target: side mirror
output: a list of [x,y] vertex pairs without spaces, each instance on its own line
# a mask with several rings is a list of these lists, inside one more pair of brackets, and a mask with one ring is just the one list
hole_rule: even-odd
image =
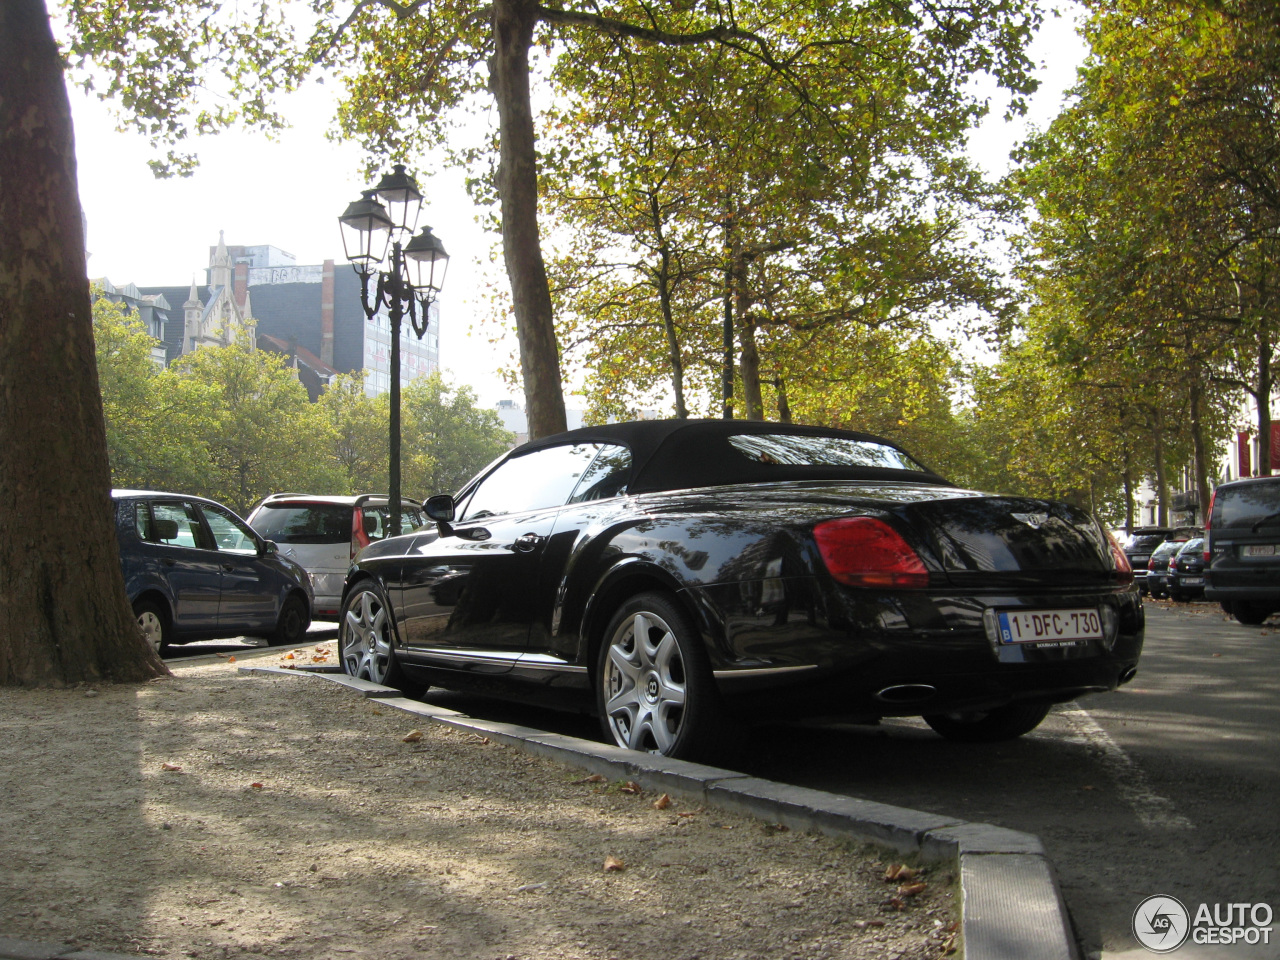
[[276,542],[268,539],[260,542],[258,551],[259,555],[268,557],[275,556],[279,553],[279,548]]
[[451,495],[444,494],[433,496],[427,499],[424,505],[424,511],[429,518],[439,523],[450,523],[454,520],[456,508],[455,501]]

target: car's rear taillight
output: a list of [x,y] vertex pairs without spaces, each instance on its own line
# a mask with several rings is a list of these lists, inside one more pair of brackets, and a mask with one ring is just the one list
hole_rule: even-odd
[[1112,558],[1115,566],[1118,582],[1125,584],[1131,583],[1134,578],[1133,570],[1127,556],[1115,538],[1108,530],[1106,534]]
[[813,534],[820,554],[831,576],[840,583],[856,587],[917,589],[927,587],[930,574],[919,556],[894,529],[881,520],[869,516],[825,521],[814,526]]
[[353,508],[351,549],[350,557],[353,561],[361,550],[369,545],[372,541],[365,530],[363,511],[359,505]]

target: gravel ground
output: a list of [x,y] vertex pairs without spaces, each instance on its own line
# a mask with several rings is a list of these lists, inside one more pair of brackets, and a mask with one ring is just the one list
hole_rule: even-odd
[[[935,865],[886,881],[902,862],[877,849],[799,834],[597,778],[477,737],[431,725],[316,678],[237,674],[234,662],[175,666],[175,677],[143,685],[50,691],[4,690],[0,703],[0,935],[162,957],[409,958],[672,958],[678,960],[873,958],[935,960],[955,950],[956,884],[949,865]],[[269,656],[297,661],[322,655],[309,648]]]

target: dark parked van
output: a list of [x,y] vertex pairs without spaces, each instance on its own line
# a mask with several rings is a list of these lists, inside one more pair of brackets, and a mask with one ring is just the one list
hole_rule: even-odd
[[1264,477],[1224,483],[1217,488],[1211,501],[1205,549],[1206,599],[1218,601],[1242,623],[1258,625],[1280,609],[1280,477]]

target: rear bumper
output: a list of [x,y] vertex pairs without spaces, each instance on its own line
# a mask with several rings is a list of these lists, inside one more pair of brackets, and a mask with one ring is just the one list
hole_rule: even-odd
[[[735,670],[732,662],[715,663],[717,683],[725,697],[753,713],[863,717],[907,716],[991,708],[1019,700],[1063,702],[1084,694],[1114,689],[1134,675],[1143,644],[1146,621],[1137,589],[1104,593],[1045,595],[1031,597],[902,595],[893,597],[855,596],[839,590],[798,617],[796,610],[780,611],[767,623],[730,620],[731,646],[752,656],[756,669]],[[1094,640],[1057,644],[1002,644],[988,635],[983,619],[986,610],[1063,610],[1110,606],[1115,631],[1110,643]]]

